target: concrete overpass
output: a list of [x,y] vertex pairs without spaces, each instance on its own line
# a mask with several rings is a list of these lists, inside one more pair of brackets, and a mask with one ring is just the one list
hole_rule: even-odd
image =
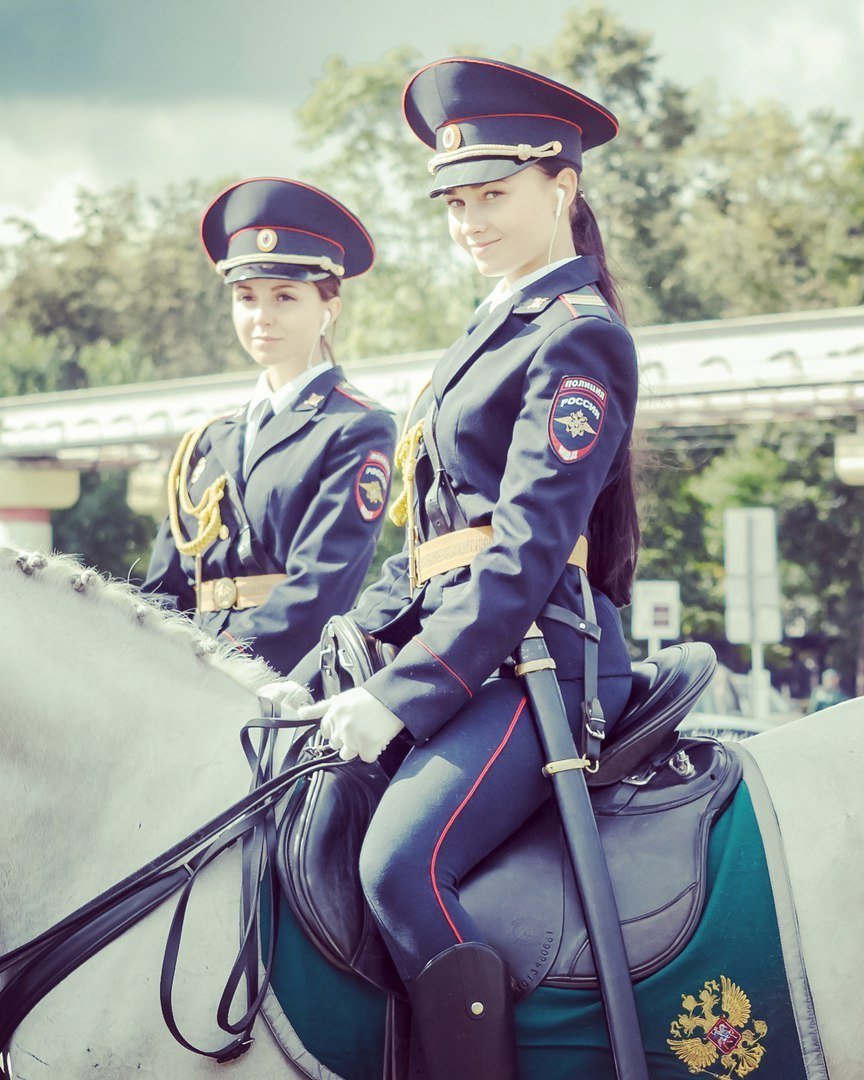
[[[687,430],[801,418],[828,418],[864,414],[864,307],[639,328],[635,331],[643,383],[638,420],[644,429]],[[134,469],[129,498],[140,508],[161,512],[158,503],[169,456],[181,434],[214,415],[233,410],[247,398],[258,372],[251,368],[243,373],[0,399],[0,539],[40,547],[50,543],[49,510],[73,504],[78,496],[78,471],[95,466]],[[361,360],[349,366],[350,379],[401,415],[427,379],[439,354],[438,350]]]

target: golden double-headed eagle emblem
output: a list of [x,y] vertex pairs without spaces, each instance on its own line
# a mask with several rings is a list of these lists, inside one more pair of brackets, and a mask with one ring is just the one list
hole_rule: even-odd
[[377,480],[366,482],[361,482],[359,486],[363,489],[367,499],[372,506],[383,503],[384,499],[384,494],[382,484]]
[[[670,1027],[671,1038],[667,1042],[691,1075],[706,1075],[725,1080],[746,1076],[758,1069],[766,1050],[761,1041],[768,1031],[767,1024],[761,1020],[751,1020],[751,1004],[746,992],[722,974],[719,985],[715,980],[706,980],[697,997],[682,994],[682,1012]],[[720,1071],[710,1068],[719,1061]]]
[[564,424],[569,436],[575,438],[587,433],[596,434],[596,432],[589,423],[583,411],[581,409],[576,413],[572,413],[568,416],[555,418],[556,422]]

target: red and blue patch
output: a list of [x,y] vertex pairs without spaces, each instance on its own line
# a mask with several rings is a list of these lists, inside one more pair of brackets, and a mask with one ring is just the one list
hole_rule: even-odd
[[586,377],[569,376],[562,379],[550,410],[548,426],[548,437],[551,448],[562,462],[570,464],[586,458],[598,441],[606,414],[608,395],[607,389],[594,380]]
[[368,522],[376,520],[386,508],[391,471],[389,458],[385,454],[372,450],[368,455],[356,478],[355,485],[355,499],[363,519]]

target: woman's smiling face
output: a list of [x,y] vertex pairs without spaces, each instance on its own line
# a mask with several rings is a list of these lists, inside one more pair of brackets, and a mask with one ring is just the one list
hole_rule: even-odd
[[[575,170],[565,168],[554,180],[533,166],[497,181],[448,189],[441,197],[447,205],[450,235],[457,244],[471,254],[480,273],[490,277],[502,276],[511,282],[540,268],[550,262],[575,254],[567,209],[575,197],[577,182]],[[563,186],[565,193],[560,214],[556,220],[557,186]]]

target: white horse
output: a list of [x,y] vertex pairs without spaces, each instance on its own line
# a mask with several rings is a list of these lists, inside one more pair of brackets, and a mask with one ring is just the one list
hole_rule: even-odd
[[[245,794],[251,778],[237,737],[242,724],[259,713],[255,689],[275,676],[264,664],[219,650],[182,616],[167,616],[123,583],[109,584],[71,559],[57,556],[27,575],[18,567],[15,551],[0,549],[0,816],[0,954],[16,948],[168,848]],[[263,1023],[256,1024],[254,1047],[234,1063],[220,1066],[181,1048],[167,1032],[159,1006],[159,974],[173,903],[168,902],[76,971],[48,995],[19,1028],[12,1047],[13,1076],[25,1080],[93,1078],[167,1080],[235,1075],[274,1080],[306,1075],[290,1067]],[[214,1049],[229,1038],[214,1024],[215,1008],[239,941],[239,854],[233,849],[203,874],[190,908],[187,933],[176,979],[178,1022],[194,1041]]]
[[[0,549],[0,865],[0,954],[14,949],[143,864],[246,793],[250,776],[238,743],[239,728],[258,712],[255,689],[273,676],[261,663],[219,651],[181,618],[161,613],[124,584],[109,583],[66,557],[54,557],[38,568],[9,549]],[[749,740],[746,745],[764,778],[781,830],[803,956],[831,1080],[859,1080],[864,1074],[864,1017],[859,1005],[864,959],[864,865],[864,710],[857,700]],[[49,994],[20,1026],[11,1048],[15,1080],[106,1078],[114,1080],[250,1076],[263,1080],[308,1075],[291,1069],[260,1020],[253,1049],[234,1063],[220,1066],[181,1049],[165,1029],[158,1003],[159,970],[172,908],[170,901],[92,959]],[[211,1018],[237,943],[239,858],[233,850],[205,874],[189,912],[189,934],[178,967],[178,1017],[195,1041],[216,1045],[221,1041]],[[309,1076],[323,1074],[310,1061]]]

